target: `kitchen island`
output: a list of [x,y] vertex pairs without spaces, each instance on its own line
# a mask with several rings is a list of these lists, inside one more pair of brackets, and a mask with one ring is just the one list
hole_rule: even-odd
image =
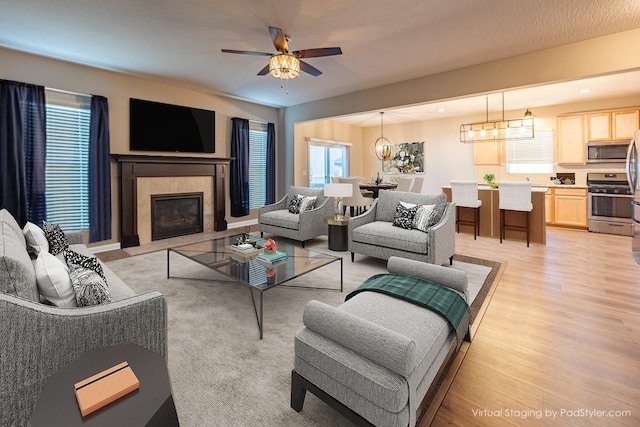
[[[482,201],[480,209],[480,236],[500,239],[499,191],[486,185],[478,185],[478,199]],[[532,187],[532,199],[533,209],[530,215],[530,242],[546,244],[545,198],[548,187]],[[506,211],[506,221],[508,225],[525,226],[527,217],[526,212]],[[506,239],[527,241],[525,231],[506,230]],[[464,220],[473,221],[474,209],[460,207],[460,217]],[[460,225],[460,232],[473,234],[473,226]],[[451,202],[451,186],[443,186],[442,190],[447,196],[447,200]]]

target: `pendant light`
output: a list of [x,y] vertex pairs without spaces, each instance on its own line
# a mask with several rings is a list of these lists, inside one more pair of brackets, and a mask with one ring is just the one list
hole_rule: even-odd
[[381,136],[375,141],[373,145],[373,149],[374,153],[379,160],[384,160],[389,158],[391,154],[391,144],[389,140],[384,137],[384,129],[383,118],[384,112],[380,112],[381,124]]

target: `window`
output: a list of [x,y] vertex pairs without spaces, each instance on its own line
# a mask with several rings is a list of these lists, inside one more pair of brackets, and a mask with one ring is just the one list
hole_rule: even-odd
[[266,204],[266,168],[267,146],[267,124],[263,123],[250,122],[249,137],[249,205],[250,209],[256,209]]
[[89,229],[89,168],[90,96],[72,95],[47,90],[46,117],[46,158],[45,177],[46,217],[47,221],[58,224],[65,230],[76,231]]
[[309,147],[308,151],[309,155],[309,186],[312,188],[323,188],[325,183],[329,183],[332,177],[349,177],[349,148],[350,144],[332,141],[326,141],[314,139],[309,139]]
[[537,131],[533,140],[506,140],[506,169],[507,173],[516,173],[545,174],[553,172],[553,131]]

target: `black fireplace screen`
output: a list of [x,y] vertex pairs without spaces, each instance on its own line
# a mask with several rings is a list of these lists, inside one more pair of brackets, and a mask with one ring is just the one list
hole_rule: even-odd
[[178,236],[203,232],[203,193],[187,193],[160,195],[151,195],[152,240],[158,240]]

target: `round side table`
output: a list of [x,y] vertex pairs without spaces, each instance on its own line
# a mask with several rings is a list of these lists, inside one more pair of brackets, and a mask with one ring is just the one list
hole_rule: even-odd
[[324,222],[328,224],[328,248],[333,251],[343,252],[348,250],[348,225],[350,218],[349,216],[343,216],[338,219],[333,216],[328,216],[324,218]]
[[[164,427],[179,426],[168,374],[164,358],[135,344],[124,344],[90,351],[62,368],[48,379],[39,401],[27,425],[31,427],[59,425],[67,427],[78,426],[86,427],[91,426],[143,426]],[[140,381],[139,389],[84,417],[81,415],[74,392],[75,383],[111,367],[123,361],[127,361]]]

